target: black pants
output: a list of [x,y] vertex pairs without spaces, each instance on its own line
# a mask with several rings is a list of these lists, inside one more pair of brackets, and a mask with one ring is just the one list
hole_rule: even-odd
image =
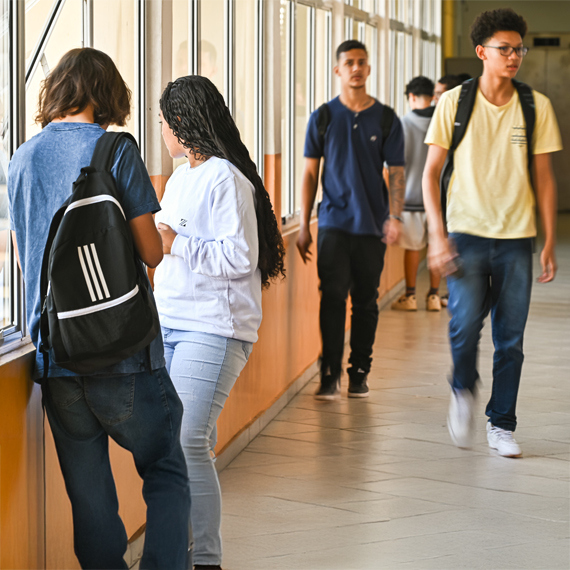
[[384,263],[386,246],[379,237],[367,235],[352,235],[335,229],[320,229],[318,235],[318,253],[317,264],[321,290],[320,323],[322,339],[322,373],[339,374],[342,367],[346,314],[346,300],[350,290],[352,305],[351,332],[351,355],[349,360],[352,369],[369,372],[372,360],[371,358],[379,312],[377,303],[380,278]]

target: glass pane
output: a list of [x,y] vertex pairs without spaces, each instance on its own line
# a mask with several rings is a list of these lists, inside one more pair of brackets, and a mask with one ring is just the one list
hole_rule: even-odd
[[331,48],[330,44],[329,25],[329,21],[327,12],[320,10],[316,10],[316,33],[315,66],[315,108],[317,108],[329,99],[329,89],[328,84],[330,76],[330,61],[329,57]]
[[[38,106],[38,101],[41,82],[47,75],[52,68],[56,66],[62,56],[71,49],[81,47],[82,37],[82,16],[81,3],[67,1],[63,8],[47,44],[41,64],[37,67],[26,93],[26,141],[41,131],[41,126],[35,122]],[[25,34],[26,60],[28,64],[42,32],[47,18],[53,4],[53,0],[40,0],[36,3],[27,3],[25,18]]]
[[[172,74],[171,81],[189,74],[189,61],[188,57],[189,51],[189,0],[174,0],[172,6],[173,13],[172,18]],[[187,162],[186,156],[182,158],[173,159],[173,171],[179,166]]]
[[377,29],[373,26],[367,24],[365,27],[365,44],[367,48],[369,56],[369,63],[371,67],[371,72],[366,84],[367,92],[374,97],[377,97],[377,79],[378,75],[377,62]]
[[306,130],[311,110],[310,92],[311,88],[309,75],[310,33],[309,27],[310,23],[310,8],[304,5],[297,4],[296,11],[295,38],[295,115],[294,152],[295,198],[294,211],[299,210],[301,205],[302,181],[304,162],[304,145]]
[[289,164],[289,122],[290,114],[288,93],[290,84],[288,55],[290,52],[289,39],[288,35],[291,4],[289,0],[280,0],[280,27],[281,61],[281,161],[282,183],[281,194],[282,192],[282,216],[286,216],[291,213],[289,190],[289,175],[290,171]]
[[136,5],[136,0],[94,0],[94,47],[106,53],[112,58],[124,80],[133,93],[131,115],[125,128],[111,127],[111,130],[126,130],[134,135],[135,131],[134,106],[137,100],[137,94],[135,90],[135,73],[137,56],[136,41],[136,24],[137,20]]
[[10,0],[0,0],[0,141],[0,329],[5,327],[11,323],[10,303],[10,261],[8,245],[9,236],[8,213],[8,204],[6,182],[6,178],[9,155],[9,139],[10,135],[9,126],[9,96],[10,92],[9,85],[9,47],[8,16]]
[[188,57],[189,47],[188,43],[189,33],[188,25],[189,21],[189,0],[174,0],[172,6],[173,13],[172,20],[172,80],[189,74],[189,64]]
[[[255,160],[256,104],[256,93],[257,83],[255,74],[256,48],[256,37],[254,31],[256,27],[256,0],[242,0],[236,5],[235,16],[234,70],[235,92],[235,103],[234,118],[241,135],[242,140],[248,149],[251,157]],[[250,30],[250,33],[236,33],[240,30]]]
[[225,65],[224,48],[225,28],[224,23],[225,13],[225,0],[209,0],[201,3],[200,20],[200,75],[206,77],[212,81],[225,98],[227,95],[225,91],[224,78],[224,69]]

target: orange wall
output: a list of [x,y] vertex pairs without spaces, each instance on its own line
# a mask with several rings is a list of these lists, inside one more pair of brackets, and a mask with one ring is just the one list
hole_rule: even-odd
[[39,387],[34,385],[29,379],[29,372],[32,354],[25,355],[6,364],[0,368],[0,569],[32,569],[44,567],[44,539],[43,534],[44,520],[43,458],[41,397]]

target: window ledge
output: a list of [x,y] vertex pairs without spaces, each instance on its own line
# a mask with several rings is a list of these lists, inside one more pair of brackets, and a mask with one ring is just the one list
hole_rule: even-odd
[[0,367],[6,365],[35,351],[36,349],[29,336],[20,340],[16,340],[8,343],[4,346],[0,347]]

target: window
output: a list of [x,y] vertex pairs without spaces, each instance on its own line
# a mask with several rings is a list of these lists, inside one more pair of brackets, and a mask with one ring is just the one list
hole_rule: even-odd
[[315,41],[315,108],[330,100],[331,96],[330,91],[332,68],[331,53],[331,12],[317,9],[315,18],[316,22]]
[[174,0],[172,4],[172,80],[188,75],[191,72],[189,58],[189,38],[191,31],[189,28],[189,0]]
[[10,153],[10,87],[9,76],[10,72],[9,15],[9,0],[0,0],[0,331],[15,323],[11,309],[12,265],[8,216],[8,202],[6,182],[8,164]]
[[294,192],[295,200],[293,213],[300,209],[302,189],[302,179],[304,163],[304,146],[307,124],[313,108],[313,88],[314,76],[311,72],[312,61],[314,57],[313,34],[313,8],[298,3],[296,7],[295,32],[295,65],[294,72],[295,82],[294,105],[294,162],[293,166],[294,176]]
[[108,54],[113,60],[124,80],[133,93],[133,108],[125,128],[111,127],[111,130],[125,130],[136,136],[136,121],[139,95],[136,83],[137,54],[137,8],[138,2],[134,0],[95,0],[94,5],[93,23],[94,33],[94,47]]
[[367,91],[371,96],[376,97],[378,96],[378,58],[377,39],[378,35],[376,27],[366,24],[365,27],[365,40],[364,42],[367,48],[369,56],[369,63],[371,67],[371,72],[366,84]]
[[[64,54],[71,49],[81,47],[82,37],[82,16],[81,3],[68,1],[61,3],[61,9],[55,9],[58,5],[51,0],[40,0],[35,3],[26,3],[25,26],[26,88],[26,141],[41,131],[41,125],[35,123],[41,82],[56,65]],[[53,22],[50,35],[46,34],[45,29],[49,21]],[[38,54],[39,43],[45,38],[47,40]]]
[[223,0],[207,0],[207,2],[202,1],[200,6],[199,61],[199,74],[211,80],[228,102],[228,88],[226,76],[225,40],[228,24],[227,3]]
[[[256,49],[257,37],[256,33],[235,33],[234,38],[234,70],[235,100],[234,118],[242,139],[253,160],[258,159],[258,169],[261,163],[261,157],[257,156],[256,144],[257,140],[257,75]],[[255,31],[257,24],[257,9],[259,5],[257,0],[243,0],[236,5],[234,30],[246,30]]]
[[330,12],[297,2],[281,0],[280,28],[281,34],[282,120],[282,212],[284,221],[293,217],[301,209],[302,179],[304,165],[304,149],[307,126],[312,111],[330,98],[332,65],[331,58],[331,16]]
[[291,131],[290,126],[292,111],[291,104],[292,98],[290,93],[292,60],[292,28],[291,13],[294,7],[290,0],[280,0],[280,39],[281,61],[281,151],[282,189],[282,213],[284,218],[294,212],[294,205],[290,193],[290,163],[289,165]]

